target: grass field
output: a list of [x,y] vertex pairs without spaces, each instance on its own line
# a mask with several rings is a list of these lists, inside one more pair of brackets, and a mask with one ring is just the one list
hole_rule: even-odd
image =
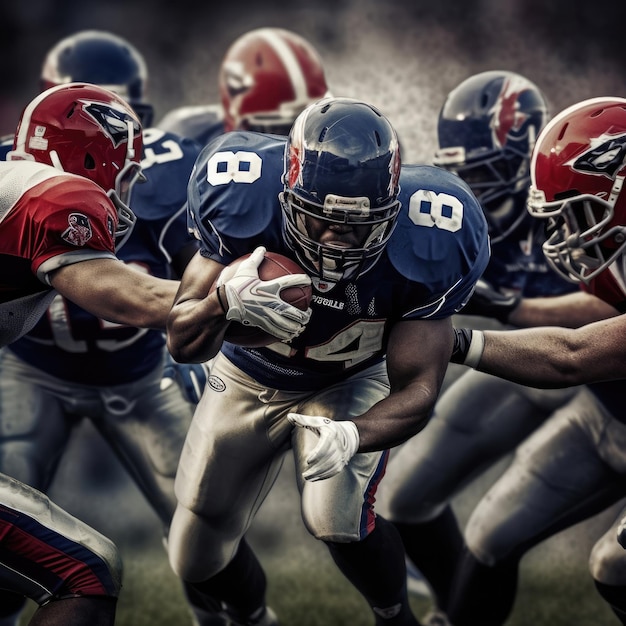
[[[261,510],[249,537],[268,573],[268,600],[279,616],[282,626],[371,626],[373,620],[364,601],[336,569],[325,547],[307,534],[299,518],[298,499],[293,477],[293,464],[289,457],[273,491]],[[117,626],[188,626],[190,622],[179,582],[169,568],[162,545],[159,524],[132,484],[122,483],[95,503],[79,489],[72,489],[70,476],[75,476],[69,460],[62,469],[56,499],[107,534],[119,544],[125,565],[124,585],[118,609]],[[609,511],[600,518],[571,529],[546,542],[527,555],[522,563],[519,594],[508,626],[615,626],[619,623],[597,594],[587,570],[587,558],[594,538],[611,518]],[[454,502],[459,519],[465,520],[477,497],[502,469],[496,466]],[[415,614],[421,618],[431,608],[426,599],[411,598]],[[112,462],[103,448],[101,461],[105,467]],[[23,617],[22,626],[27,624],[28,611]]]

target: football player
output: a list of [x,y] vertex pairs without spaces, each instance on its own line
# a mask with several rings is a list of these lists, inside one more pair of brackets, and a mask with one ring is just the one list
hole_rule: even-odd
[[[530,159],[536,138],[548,119],[548,103],[539,88],[525,77],[509,71],[493,70],[473,75],[463,81],[449,93],[440,111],[438,122],[438,148],[433,163],[456,173],[468,183],[480,203],[488,223],[492,255],[475,293],[460,314],[494,317],[504,324],[521,297],[552,296],[574,291],[578,288],[549,267],[542,250],[544,224],[532,218],[526,209],[530,176]],[[395,523],[404,540],[407,554],[432,587],[438,609],[445,612],[450,584],[464,542],[450,503],[451,498],[485,470],[508,453],[555,410],[573,395],[574,389],[542,391],[468,369],[449,386],[437,402],[435,416],[421,434],[404,444],[392,458],[387,471],[385,516]]]
[[222,61],[219,72],[219,82],[220,104],[214,104],[180,107],[169,112],[158,122],[157,127],[190,137],[204,145],[211,139],[225,132],[236,130],[248,130],[274,134],[287,135],[296,116],[310,103],[329,95],[324,69],[319,55],[310,43],[299,35],[286,29],[265,27],[246,32],[231,44]]
[[[159,518],[166,534],[175,506],[174,479],[178,458],[205,375],[201,365],[183,368],[168,358],[163,330],[107,322],[58,293],[41,318],[29,332],[0,352],[0,471],[44,492],[49,488],[72,433],[83,417],[90,419],[127,470]],[[108,87],[130,104],[143,124],[141,162],[145,182],[133,188],[132,207],[136,220],[125,244],[118,251],[118,258],[137,273],[165,278],[178,277],[199,246],[188,232],[185,207],[187,181],[201,146],[193,141],[146,125],[153,119],[153,108],[146,100],[147,71],[143,56],[127,41],[109,32],[86,30],[63,39],[50,49],[42,64],[41,87],[45,89],[70,82],[86,82]],[[21,597],[10,600],[0,591],[0,618],[3,626],[17,619]],[[190,399],[178,383],[184,374],[190,384],[196,376],[198,390],[189,389]],[[57,150],[56,155],[64,162],[65,154]],[[85,461],[90,454],[82,452]]]
[[[30,331],[58,293],[109,323],[148,328],[163,328],[179,282],[155,277],[124,264],[115,255],[115,249],[129,236],[135,219],[127,204],[131,190],[141,174],[142,138],[140,120],[130,106],[113,92],[86,84],[72,83],[46,90],[24,108],[8,160],[0,163],[0,201],[2,208],[2,302],[0,306],[0,345],[7,345]],[[44,495],[3,475],[0,485],[0,586],[33,599],[40,605],[31,624],[113,624],[121,572],[117,550],[108,540],[53,505]],[[11,428],[20,429],[16,421]]]
[[[626,245],[626,200],[622,186],[626,171],[626,98],[592,98],[567,108],[548,124],[538,139],[531,165],[532,183],[528,206],[530,213],[546,224],[545,255],[552,267],[581,287],[578,294],[549,298],[523,299],[514,312],[516,326],[551,326],[506,332],[457,331],[455,361],[528,385],[547,387],[589,383],[571,402],[537,430],[518,450],[513,463],[473,511],[466,529],[467,548],[460,565],[449,604],[449,619],[456,626],[475,624],[504,624],[513,605],[520,558],[540,541],[599,512],[626,496],[626,427],[623,414],[623,379],[625,375],[623,314],[626,309],[626,282],[624,256]],[[590,567],[596,587],[622,624],[626,624],[626,555],[616,539],[621,515],[591,550]],[[606,321],[597,321],[576,330],[555,327],[570,326],[570,308],[577,307],[581,317],[588,310],[592,322],[602,310]]]
[[[326,544],[337,566],[368,602],[377,624],[418,625],[408,603],[404,549],[395,528],[374,512],[373,501],[391,448],[417,433],[427,423],[445,373],[452,346],[451,316],[465,304],[488,261],[487,223],[475,198],[462,179],[434,166],[401,165],[397,134],[383,114],[362,101],[331,97],[310,105],[295,120],[288,138],[251,132],[229,132],[204,147],[190,181],[188,199],[191,222],[202,248],[187,267],[168,324],[168,346],[176,360],[198,362],[214,357],[210,376],[188,434],[176,478],[178,504],[169,535],[170,561],[175,572],[199,590],[221,598],[236,623],[276,623],[264,606],[265,573],[244,537],[275,479],[288,450],[294,455],[304,523],[309,533]],[[305,273],[261,282],[257,270],[265,249],[289,256],[301,265]],[[252,324],[274,335],[277,341],[264,348],[245,348],[223,340],[230,323]],[[283,287],[313,283],[312,306],[306,311],[285,304],[277,295]],[[245,253],[253,253],[232,277],[210,290],[224,267]]]

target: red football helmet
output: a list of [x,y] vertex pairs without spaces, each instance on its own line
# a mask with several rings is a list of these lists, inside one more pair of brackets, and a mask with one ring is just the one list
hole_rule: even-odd
[[232,44],[224,57],[219,74],[219,86],[224,115],[225,131],[240,129],[286,135],[298,114],[308,105],[324,97],[329,93],[321,60],[312,45],[295,33],[279,28],[262,28],[247,32]]
[[120,218],[116,238],[130,233],[135,218],[127,205],[133,185],[141,176],[142,133],[139,119],[131,106],[115,93],[98,86],[82,83],[71,83],[51,88],[41,93],[26,106],[19,121],[12,150],[7,156],[7,160],[27,159],[51,165],[60,170],[88,178],[100,186],[114,202]]
[[626,194],[621,192],[626,175],[626,98],[602,97],[583,101],[564,110],[549,123],[538,137],[531,163],[531,186],[527,210],[535,217],[548,219],[546,230],[547,239],[543,246],[545,256],[554,269],[573,282],[588,282],[604,270],[623,252],[626,245]]

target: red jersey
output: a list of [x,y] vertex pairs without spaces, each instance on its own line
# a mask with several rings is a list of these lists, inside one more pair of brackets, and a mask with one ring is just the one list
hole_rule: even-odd
[[83,177],[61,172],[50,166],[30,161],[0,162],[0,345],[6,345],[30,330],[44,312],[55,294],[49,282],[50,273],[63,266],[95,258],[115,258],[114,232],[117,225],[117,211],[105,192],[96,184]]

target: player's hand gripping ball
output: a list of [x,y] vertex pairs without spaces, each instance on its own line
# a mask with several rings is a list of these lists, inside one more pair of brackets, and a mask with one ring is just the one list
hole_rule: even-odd
[[[266,251],[260,247],[251,254],[245,255],[234,261],[223,270],[214,286],[222,285],[229,303],[227,317],[231,322],[225,334],[225,340],[244,347],[262,347],[278,341],[287,341],[301,333],[310,317],[311,312],[309,307],[312,297],[310,279],[296,262],[280,254]],[[261,260],[256,270],[252,261]],[[242,269],[244,261],[251,265]],[[264,256],[260,259],[261,250]]]

